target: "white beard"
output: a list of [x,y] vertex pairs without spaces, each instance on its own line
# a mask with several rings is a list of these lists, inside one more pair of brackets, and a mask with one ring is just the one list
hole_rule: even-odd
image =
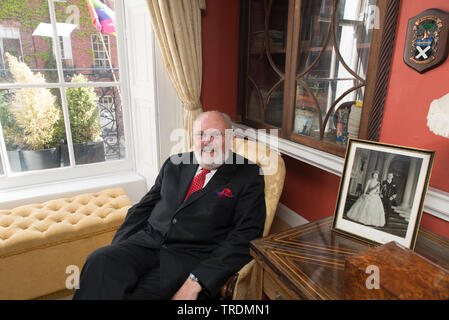
[[[221,149],[217,150],[213,148],[210,148],[206,147],[201,150],[195,150],[194,153],[196,159],[198,163],[202,168],[210,170],[214,170],[218,168],[224,163],[227,158],[229,154],[229,149],[225,149],[225,153],[223,156],[223,152]],[[213,150],[214,152],[212,156],[209,152]]]

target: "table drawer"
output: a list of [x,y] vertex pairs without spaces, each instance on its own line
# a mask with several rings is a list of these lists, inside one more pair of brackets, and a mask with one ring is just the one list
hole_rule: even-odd
[[270,300],[296,300],[301,299],[297,295],[283,285],[272,277],[265,271],[263,277],[263,290],[264,292]]

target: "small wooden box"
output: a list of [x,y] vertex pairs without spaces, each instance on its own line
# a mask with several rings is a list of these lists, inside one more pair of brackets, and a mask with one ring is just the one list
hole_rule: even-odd
[[391,299],[395,300],[412,299],[449,299],[449,271],[435,264],[418,254],[394,242],[391,242],[384,245],[364,251],[357,255],[346,258],[345,263],[344,278],[342,292],[344,299],[355,300],[362,299]]

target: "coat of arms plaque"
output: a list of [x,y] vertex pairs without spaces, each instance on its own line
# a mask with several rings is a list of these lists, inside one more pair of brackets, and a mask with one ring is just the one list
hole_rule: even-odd
[[421,73],[423,73],[443,63],[447,58],[449,51],[448,41],[449,31],[449,13],[442,10],[433,8],[424,11],[420,14],[410,19],[408,24],[407,35],[404,53],[404,62],[412,68]]

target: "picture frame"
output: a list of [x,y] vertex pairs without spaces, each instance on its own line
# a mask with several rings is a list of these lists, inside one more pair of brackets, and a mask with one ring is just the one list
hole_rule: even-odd
[[337,232],[376,245],[380,245],[394,241],[412,250],[414,249],[422,213],[425,197],[429,183],[435,152],[433,151],[369,141],[358,139],[350,139],[348,145],[340,184],[332,227],[332,231]]
[[313,123],[314,117],[313,111],[300,109],[296,111],[295,117],[294,128],[294,132],[301,135],[310,136],[311,134],[312,127]]

